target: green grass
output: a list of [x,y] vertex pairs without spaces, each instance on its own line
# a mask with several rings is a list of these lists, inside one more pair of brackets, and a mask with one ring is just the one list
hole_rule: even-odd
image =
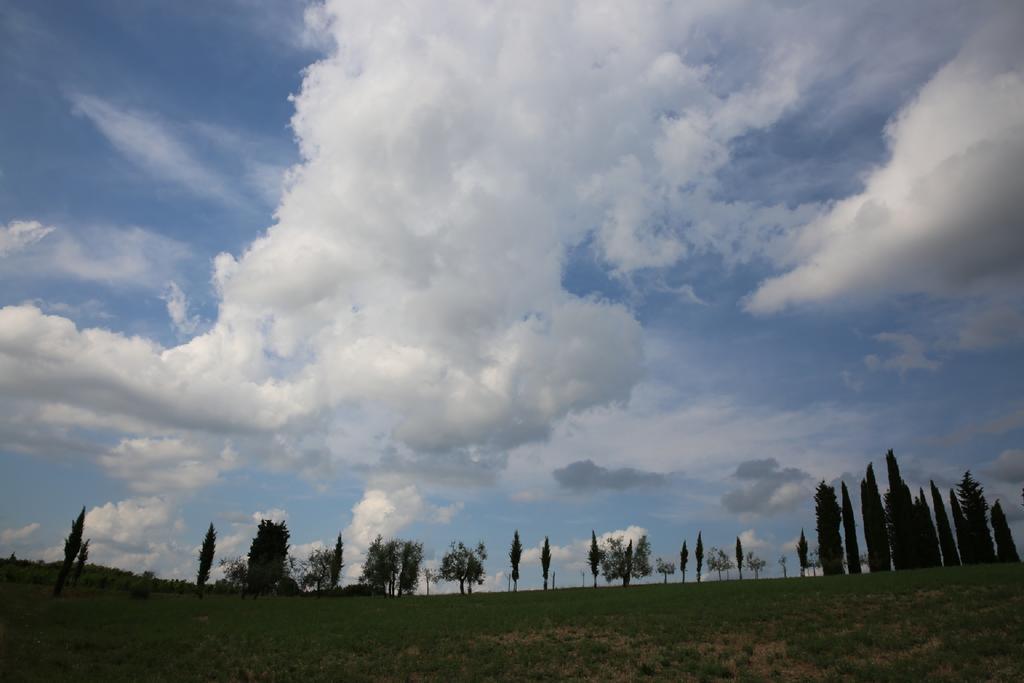
[[154,595],[150,600],[131,600],[119,593],[74,594],[56,601],[41,587],[0,583],[0,680],[282,680],[561,679],[565,678],[699,680],[723,679],[1024,680],[1024,565],[997,565],[859,576],[635,587],[400,599],[241,599]]

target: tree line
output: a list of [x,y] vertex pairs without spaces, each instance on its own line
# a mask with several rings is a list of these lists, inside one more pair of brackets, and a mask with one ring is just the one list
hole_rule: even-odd
[[[854,512],[845,482],[840,483],[841,503],[833,486],[821,480],[814,494],[817,540],[817,559],[824,575],[861,573],[863,563],[873,572],[1000,562],[1021,562],[999,499],[989,508],[981,485],[968,470],[948,496],[952,525],[947,514],[943,496],[934,481],[930,481],[931,507],[922,487],[915,497],[903,478],[894,452],[890,448],[885,457],[889,489],[881,495],[872,462],[868,464],[861,484],[861,518],[867,551],[862,557],[859,549]],[[797,551],[802,576],[814,564],[802,529]]]

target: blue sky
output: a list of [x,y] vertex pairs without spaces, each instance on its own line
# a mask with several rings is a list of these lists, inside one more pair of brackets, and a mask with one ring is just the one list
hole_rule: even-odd
[[[287,519],[299,554],[344,532],[352,581],[361,551],[375,533],[421,538],[431,559],[453,539],[487,541],[489,589],[504,587],[507,545],[516,527],[530,548],[550,536],[559,575],[577,581],[589,532],[649,533],[656,555],[675,556],[683,539],[730,547],[738,534],[774,568],[802,527],[812,529],[811,489],[816,481],[844,479],[855,493],[865,466],[894,447],[912,485],[949,484],[970,467],[1024,535],[1020,490],[1024,482],[1024,289],[1024,227],[1019,178],[1024,162],[1024,52],[1012,31],[1024,18],[1015,2],[901,3],[898,8],[790,3],[680,3],[641,8],[612,3],[390,5],[386,3],[222,0],[203,9],[162,2],[14,2],[0,4],[0,308],[0,552],[52,558],[78,505],[86,505],[96,561],[187,578],[207,522],[220,529],[221,556],[244,554],[260,515]],[[540,585],[535,553],[528,553],[524,584]]]

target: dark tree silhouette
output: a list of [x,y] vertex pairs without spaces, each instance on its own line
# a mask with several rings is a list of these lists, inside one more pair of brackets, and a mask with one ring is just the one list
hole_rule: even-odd
[[972,476],[968,469],[957,488],[957,493],[965,521],[974,561],[978,563],[988,563],[995,562],[996,558],[995,550],[987,519],[988,505],[983,494],[983,487]]
[[330,572],[330,588],[334,588],[338,586],[340,579],[341,571],[344,566],[344,547],[342,535],[340,532],[337,537],[336,542],[331,555]]
[[894,567],[898,570],[914,568],[920,566],[916,553],[918,545],[915,533],[917,526],[913,500],[909,488],[902,478],[896,458],[891,448],[886,455],[889,483],[889,489],[885,495],[885,506],[887,523]]
[[819,555],[824,575],[843,574],[843,557],[842,540],[840,534],[841,512],[836,497],[834,488],[823,481],[819,483],[814,497],[816,514]]
[[85,516],[85,509],[84,505],[79,515],[72,523],[70,534],[65,540],[64,549],[64,560],[58,575],[54,588],[53,595],[58,598],[61,594],[69,574],[81,548]]
[[75,564],[74,571],[71,580],[71,585],[76,587],[81,576],[88,558],[89,554],[90,539],[87,539],[82,545],[77,556],[77,560]]
[[685,539],[680,551],[680,562],[681,582],[685,583],[685,578],[686,568],[689,556],[689,551],[688,551]]
[[997,550],[997,558],[999,562],[1020,562],[1020,558],[1004,513],[998,499],[991,508],[991,519]]
[[979,561],[975,558],[973,544],[971,541],[969,528],[958,499],[952,489],[950,492],[950,504],[961,562],[965,565],[975,564]]
[[916,540],[917,538],[916,554],[920,567],[927,568],[941,566],[941,557],[938,538],[924,494],[923,489],[919,489],[919,494],[914,501]]
[[201,600],[205,591],[205,585],[209,578],[213,562],[215,551],[216,533],[212,521],[209,526],[201,547],[198,558],[199,564],[196,583],[197,594]]
[[800,567],[800,576],[804,577],[809,566],[808,559],[808,546],[803,529],[801,529],[800,537],[796,545],[796,550]]
[[886,524],[883,504],[873,469],[873,465],[869,463],[867,467],[866,476],[861,483],[861,500],[865,539],[867,544],[868,554],[868,564],[871,572],[891,571],[891,561],[889,537]]
[[513,539],[509,553],[509,557],[512,571],[511,576],[514,587],[514,592],[517,592],[518,579],[520,578],[519,568],[522,552],[522,546],[518,532],[518,530],[515,530]]
[[701,583],[704,554],[701,531],[699,531],[695,550],[696,570],[696,577],[697,583]]
[[841,482],[841,487],[843,532],[845,545],[847,569],[850,574],[861,574],[860,555],[856,531],[856,525],[851,500],[845,482]]
[[453,541],[448,552],[443,556],[439,572],[440,577],[447,581],[459,581],[460,594],[472,593],[472,587],[474,583],[482,585],[484,577],[484,568],[483,563],[487,557],[485,545],[482,541],[473,549],[468,548],[461,542]]
[[737,536],[735,547],[736,562],[736,566],[738,571],[739,579],[742,580],[742,573],[744,558],[742,546],[740,539]]
[[931,480],[930,485],[932,500],[943,563],[945,567],[960,566],[960,559],[956,544],[940,491]]
[[596,537],[596,533],[592,529],[592,539],[588,555],[588,562],[593,578],[593,587],[597,588],[596,580],[601,568],[602,552],[598,544]]
[[632,555],[631,571],[632,577],[638,580],[644,579],[652,574],[653,570],[650,557],[651,553],[651,547],[647,535],[642,535],[637,544]]
[[541,552],[541,560],[543,579],[543,589],[547,591],[548,587],[549,570],[551,561],[551,554],[548,536],[545,536],[544,543]]
[[608,583],[617,580],[621,580],[623,587],[628,586],[633,575],[633,545],[631,540],[626,545],[624,537],[618,536],[606,539],[602,552],[602,573]]
[[252,541],[248,555],[247,578],[247,591],[256,597],[274,591],[285,575],[285,564],[288,556],[289,540],[290,535],[285,522],[276,523],[265,518],[259,524],[256,537]]

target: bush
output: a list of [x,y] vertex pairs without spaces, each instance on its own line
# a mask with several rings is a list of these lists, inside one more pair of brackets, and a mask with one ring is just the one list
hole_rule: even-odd
[[141,578],[135,581],[130,585],[129,592],[130,599],[148,599],[152,590],[154,574],[148,571],[143,574]]

